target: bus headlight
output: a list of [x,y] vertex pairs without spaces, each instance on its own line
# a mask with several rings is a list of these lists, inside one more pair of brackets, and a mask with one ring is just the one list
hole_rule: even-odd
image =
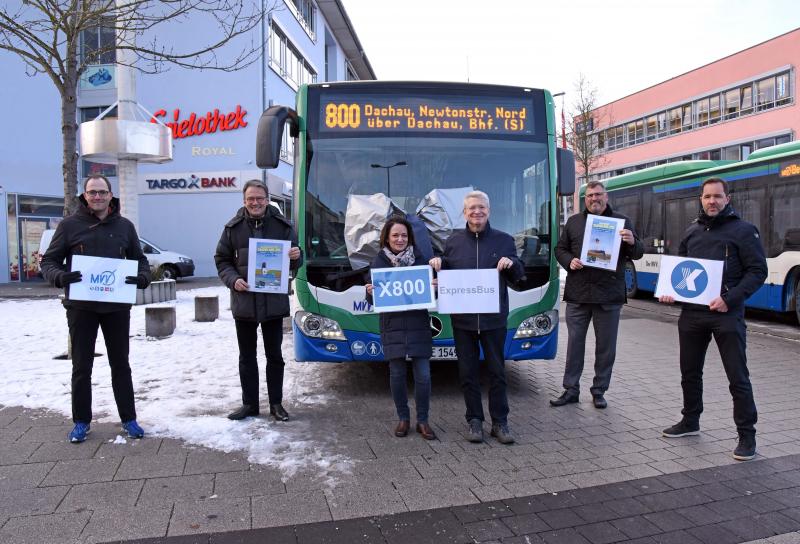
[[555,310],[550,310],[525,319],[519,326],[514,336],[514,339],[528,338],[547,335],[552,332],[558,322],[558,312]]
[[346,340],[342,330],[338,323],[334,320],[310,312],[298,311],[295,315],[294,319],[297,326],[306,336],[330,340]]

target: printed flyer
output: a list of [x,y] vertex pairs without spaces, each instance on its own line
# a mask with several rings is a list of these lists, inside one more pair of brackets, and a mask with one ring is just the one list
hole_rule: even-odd
[[289,266],[289,252],[291,245],[291,241],[251,238],[249,242],[248,261],[248,272],[247,283],[251,292],[288,294]]
[[580,260],[583,265],[612,271],[616,270],[622,241],[619,233],[624,227],[624,219],[588,214],[584,234]]

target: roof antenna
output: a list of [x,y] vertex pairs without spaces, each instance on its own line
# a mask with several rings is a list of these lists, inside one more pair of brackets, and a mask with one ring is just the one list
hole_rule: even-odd
[[466,60],[467,75],[466,80],[468,84],[470,81],[470,72],[469,61],[469,57],[467,54],[466,59]]

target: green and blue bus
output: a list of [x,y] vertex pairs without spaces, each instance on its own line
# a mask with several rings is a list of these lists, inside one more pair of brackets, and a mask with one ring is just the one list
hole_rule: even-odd
[[[365,297],[366,269],[351,264],[344,223],[351,195],[385,194],[398,209],[412,214],[427,194],[436,189],[475,188],[490,196],[492,226],[513,235],[527,275],[511,292],[505,355],[508,360],[553,359],[557,348],[559,274],[554,252],[558,226],[558,195],[574,193],[574,159],[571,152],[556,149],[553,97],[546,90],[475,84],[367,81],[302,85],[297,94],[296,109],[275,105],[263,113],[258,126],[257,164],[264,169],[277,167],[286,127],[294,144],[293,217],[305,259],[293,285],[301,308],[293,317],[295,356],[297,361],[383,361],[378,319]],[[433,359],[456,359],[449,316],[432,312]],[[463,215],[452,221],[458,229],[464,227]]]
[[765,284],[745,302],[747,307],[781,313],[794,312],[800,322],[800,142],[791,142],[755,151],[744,161],[685,161],[656,166],[604,180],[612,207],[630,217],[645,245],[645,256],[640,260],[626,263],[626,280],[629,296],[635,296],[642,291],[655,291],[661,255],[676,255],[684,232],[700,211],[699,189],[702,182],[711,177],[721,178],[729,184],[732,206],[742,218],[758,227],[767,258],[769,273]]

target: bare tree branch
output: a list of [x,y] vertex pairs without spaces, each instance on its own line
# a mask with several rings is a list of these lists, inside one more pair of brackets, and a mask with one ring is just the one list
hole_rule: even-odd
[[[117,6],[116,0],[5,0],[0,6],[0,50],[16,55],[25,63],[27,75],[47,74],[58,90],[61,98],[65,214],[72,213],[77,202],[77,87],[81,76],[90,66],[99,64],[101,59],[111,57],[115,59],[117,50],[131,51],[135,59],[131,65],[143,73],[158,73],[172,66],[185,68],[230,71],[240,70],[258,61],[266,45],[261,43],[261,27],[281,0],[146,0],[130,0]],[[192,43],[177,44],[160,42],[159,36],[171,36],[170,28],[191,22],[212,25],[215,31],[209,40],[191,39]],[[83,36],[101,30],[114,37],[106,43],[82,43]]]
[[607,163],[608,159],[605,155],[605,150],[601,147],[596,131],[598,127],[606,125],[606,114],[598,114],[597,93],[597,88],[593,86],[584,74],[580,74],[574,86],[576,97],[573,102],[567,126],[568,138],[579,168],[578,175],[587,181],[595,170]]

